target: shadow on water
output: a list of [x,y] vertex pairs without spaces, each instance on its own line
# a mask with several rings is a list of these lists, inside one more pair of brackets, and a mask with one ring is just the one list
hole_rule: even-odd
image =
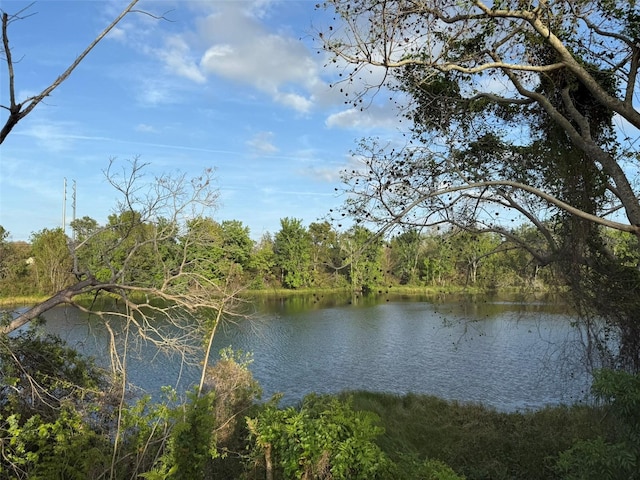
[[567,313],[568,308],[559,295],[550,293],[539,294],[534,297],[527,293],[518,293],[506,294],[497,292],[483,293],[448,293],[440,292],[425,294],[421,293],[413,294],[388,292],[381,290],[367,295],[358,294],[354,295],[347,291],[324,293],[302,293],[282,295],[264,295],[250,296],[249,300],[261,313],[286,314],[293,314],[313,310],[346,306],[369,307],[385,303],[396,302],[421,302],[436,305],[440,311],[458,315],[477,315],[489,317],[502,314],[509,311],[538,312],[563,314]]

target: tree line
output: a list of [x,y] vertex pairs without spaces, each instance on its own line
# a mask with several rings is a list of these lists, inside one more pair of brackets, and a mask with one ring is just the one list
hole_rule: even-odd
[[[287,217],[280,219],[280,229],[274,234],[266,232],[257,242],[251,238],[250,229],[239,220],[216,221],[210,217],[200,217],[188,220],[184,236],[178,233],[157,240],[157,229],[167,221],[156,224],[144,222],[133,212],[110,215],[104,226],[87,216],[71,221],[71,237],[60,228],[45,228],[33,233],[29,242],[11,242],[7,231],[0,225],[0,296],[51,295],[71,285],[75,280],[74,269],[85,268],[95,273],[99,280],[107,280],[113,270],[122,270],[126,283],[160,287],[164,277],[162,271],[180,252],[191,266],[206,260],[206,266],[200,274],[208,280],[218,282],[231,277],[240,285],[250,290],[342,288],[361,294],[374,293],[393,286],[490,289],[513,288],[542,289],[564,286],[562,278],[555,274],[553,267],[539,262],[527,250],[516,247],[500,234],[481,234],[461,229],[409,229],[385,239],[375,236],[371,230],[357,225],[344,231],[338,231],[327,221],[312,222],[306,227],[301,219]],[[631,237],[607,228],[604,235],[610,247],[631,266],[640,264],[640,255]],[[114,246],[125,234],[129,243],[149,241],[146,246],[131,253],[126,245]],[[516,228],[518,235],[542,242],[534,228],[522,226]],[[184,248],[195,235],[200,241]],[[78,254],[74,256],[74,248],[79,246]]]

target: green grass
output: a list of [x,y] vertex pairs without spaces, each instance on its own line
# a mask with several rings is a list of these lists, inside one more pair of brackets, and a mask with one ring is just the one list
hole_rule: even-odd
[[557,478],[553,469],[558,454],[571,446],[576,439],[593,438],[599,434],[606,435],[607,423],[602,421],[602,413],[597,409],[585,406],[557,407],[522,413],[503,413],[478,405],[449,402],[435,397],[411,394],[404,396],[366,392],[347,393],[353,397],[354,408],[376,412],[380,417],[385,433],[379,440],[380,447],[395,461],[401,461],[402,455],[415,455],[419,458],[441,460],[469,480],[482,479],[552,479]]
[[48,297],[40,295],[31,295],[27,296],[6,296],[0,297],[0,306],[6,307],[8,306],[12,306],[33,305],[42,302],[48,298]]

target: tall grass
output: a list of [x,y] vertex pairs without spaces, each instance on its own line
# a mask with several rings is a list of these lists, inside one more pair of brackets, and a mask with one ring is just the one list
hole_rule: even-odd
[[490,479],[494,480],[519,479],[544,480],[558,478],[553,468],[559,453],[567,449],[578,439],[594,438],[599,434],[605,436],[608,426],[599,410],[588,406],[556,407],[524,413],[503,413],[479,405],[450,402],[434,397],[410,394],[403,396],[366,392],[347,393],[352,396],[354,408],[376,412],[380,417],[385,433],[379,440],[379,446],[396,462],[401,461],[403,455],[414,455],[420,458],[437,459],[447,464],[469,480]]
[[5,307],[28,306],[33,305],[42,302],[48,298],[48,297],[40,295],[16,296],[11,295],[9,296],[0,296],[0,307]]

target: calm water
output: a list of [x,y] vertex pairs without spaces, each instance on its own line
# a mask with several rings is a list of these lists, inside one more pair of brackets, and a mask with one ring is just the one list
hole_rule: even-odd
[[[262,387],[266,398],[279,391],[284,394],[283,403],[293,403],[309,392],[326,393],[359,389],[403,394],[409,392],[430,394],[466,402],[480,402],[498,409],[510,411],[561,403],[572,403],[584,399],[589,380],[580,365],[579,339],[562,307],[554,303],[509,301],[493,299],[442,298],[435,300],[382,297],[355,305],[338,298],[303,297],[278,300],[262,300],[256,306],[258,313],[255,319],[227,325],[218,332],[214,347],[215,352],[227,346],[253,353],[254,361],[250,368]],[[168,358],[149,347],[143,347],[129,360],[130,380],[155,394],[163,384],[185,388],[199,380],[199,367],[185,365],[177,358]],[[74,346],[108,363],[106,331],[98,321],[88,319],[70,308],[59,308],[48,314],[46,329],[59,334]]]

